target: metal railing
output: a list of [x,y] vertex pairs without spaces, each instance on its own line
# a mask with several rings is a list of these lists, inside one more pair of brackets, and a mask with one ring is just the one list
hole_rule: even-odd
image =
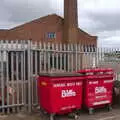
[[92,46],[82,46],[79,44],[60,44],[35,42],[34,44],[31,40],[11,41],[5,41],[1,40],[0,43],[0,109],[4,114],[4,112],[17,111],[17,112],[21,110],[21,108],[26,108],[30,113],[32,109],[35,105],[39,105],[38,104],[37,85],[36,78],[41,72],[70,72],[77,71],[81,69],[97,67],[110,67],[114,69],[116,73],[117,77],[116,79],[119,79],[120,67],[120,49],[96,48]]

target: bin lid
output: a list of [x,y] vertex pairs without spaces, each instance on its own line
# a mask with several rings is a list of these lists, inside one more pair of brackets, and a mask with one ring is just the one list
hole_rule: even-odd
[[54,77],[72,77],[79,76],[83,76],[83,75],[79,73],[74,73],[66,72],[64,73],[40,73],[39,76],[43,76]]

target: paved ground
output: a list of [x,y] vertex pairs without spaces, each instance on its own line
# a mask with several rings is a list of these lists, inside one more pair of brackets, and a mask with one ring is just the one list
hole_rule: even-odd
[[[81,113],[80,118],[79,116],[78,120],[120,120],[120,108],[115,108],[110,112],[109,112],[105,110],[97,110],[94,115],[88,115],[88,114],[87,112]],[[49,120],[49,117],[46,115],[40,115],[40,113],[38,112],[34,113],[33,113],[29,115],[30,114],[21,113],[10,115],[0,115],[0,120]],[[56,116],[56,119],[54,120],[75,120],[73,119],[69,119],[68,116]]]

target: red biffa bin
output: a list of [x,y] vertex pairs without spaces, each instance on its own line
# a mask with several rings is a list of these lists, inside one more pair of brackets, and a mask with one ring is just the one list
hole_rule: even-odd
[[45,111],[51,115],[51,118],[49,119],[54,119],[52,118],[54,114],[63,114],[71,112],[76,109],[81,109],[82,101],[82,94],[83,78],[80,74],[76,74],[68,73],[67,74],[63,73],[51,73],[49,74],[40,74],[40,75],[37,82],[38,87],[38,91],[39,101],[41,108],[45,110]]
[[114,77],[113,73],[113,70],[110,68],[105,69],[101,68],[96,68],[98,69],[88,69],[79,71],[79,73],[81,73],[85,74],[85,78],[83,86],[84,86],[84,96],[83,98],[84,104],[89,110],[89,114],[93,114],[93,110],[96,108],[98,108],[102,107],[107,106],[107,107],[110,111],[112,102],[113,82],[114,82],[113,75]]

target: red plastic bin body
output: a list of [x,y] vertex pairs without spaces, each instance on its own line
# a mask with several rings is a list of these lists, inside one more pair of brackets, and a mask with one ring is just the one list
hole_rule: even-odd
[[70,112],[74,109],[81,109],[82,101],[82,97],[83,77],[78,76],[76,77],[60,77],[44,76],[40,76],[38,79],[38,94],[40,106],[46,111],[50,114],[54,113],[57,114],[62,114]]
[[[114,81],[113,78],[114,77],[112,69],[90,69],[92,70],[88,70],[84,71],[83,69],[82,73],[85,73],[86,74],[85,79],[83,84],[84,88],[84,98],[83,96],[84,105],[88,108],[92,108],[101,107],[107,104],[112,104],[112,100],[113,84]],[[89,74],[89,73],[93,73],[94,74]],[[81,71],[79,72],[81,73]]]

